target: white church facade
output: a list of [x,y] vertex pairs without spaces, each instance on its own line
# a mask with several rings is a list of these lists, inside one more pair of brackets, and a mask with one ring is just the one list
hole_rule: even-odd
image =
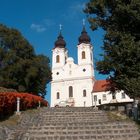
[[[102,104],[107,104],[111,102],[113,98],[112,94],[105,90],[105,86],[103,89],[102,87],[106,80],[102,80],[102,81],[95,80],[94,72],[93,57],[93,47],[91,44],[91,40],[86,31],[85,26],[83,26],[83,29],[79,38],[79,42],[77,46],[77,52],[78,62],[76,65],[73,58],[68,56],[68,51],[66,47],[66,43],[60,31],[58,38],[52,51],[52,71],[51,92],[51,107],[54,107],[60,103],[58,102],[65,101],[72,101],[72,105],[76,107],[83,107],[94,106]],[[116,97],[117,102],[132,102],[133,100],[134,99],[130,99],[127,95],[122,92],[117,92]]]

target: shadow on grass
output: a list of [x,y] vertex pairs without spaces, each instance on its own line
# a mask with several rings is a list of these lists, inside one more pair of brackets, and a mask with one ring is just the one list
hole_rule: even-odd
[[14,113],[10,115],[0,115],[0,122],[8,120],[10,117],[14,115]]

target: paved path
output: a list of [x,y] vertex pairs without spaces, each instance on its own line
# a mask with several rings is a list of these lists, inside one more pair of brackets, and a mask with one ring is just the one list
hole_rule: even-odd
[[17,127],[17,129],[14,128],[13,131],[9,131],[9,133],[6,139],[7,140],[139,140],[139,137],[138,130],[134,122],[128,121],[115,121],[109,120],[109,119],[107,115],[104,111],[98,111],[92,108],[42,108],[39,112],[32,114],[34,115],[25,114],[22,116],[21,121]]

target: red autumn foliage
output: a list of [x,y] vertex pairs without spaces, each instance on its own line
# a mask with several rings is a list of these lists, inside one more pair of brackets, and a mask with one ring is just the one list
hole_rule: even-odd
[[25,110],[33,108],[37,108],[39,105],[39,101],[42,107],[43,106],[48,106],[48,102],[44,100],[44,99],[39,96],[34,95],[26,93],[9,92],[8,92],[3,92],[5,93],[0,93],[0,118],[4,116],[10,115],[14,113],[16,110],[17,99],[19,96],[20,100],[20,110]]

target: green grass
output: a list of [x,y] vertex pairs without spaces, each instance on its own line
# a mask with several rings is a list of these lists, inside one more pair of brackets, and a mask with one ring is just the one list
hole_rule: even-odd
[[21,115],[18,115],[14,114],[11,116],[6,117],[1,120],[0,121],[0,125],[9,126],[13,126],[17,125],[20,120],[20,119],[24,113],[25,114],[32,115],[39,112],[39,109],[28,109],[30,110],[22,111],[21,110]]
[[[114,121],[123,121],[132,122],[132,120],[134,123],[134,120],[131,119],[133,118],[130,118],[124,114],[118,111],[111,111],[107,113],[107,114],[109,118],[109,120]],[[135,121],[136,124],[138,127],[140,133],[140,121]]]
[[131,119],[129,117],[122,113],[118,111],[111,111],[107,113],[110,120],[113,121],[131,121]]
[[14,115],[12,116],[1,121],[0,120],[0,125],[3,125],[10,126],[8,125],[12,126],[10,125],[14,126],[17,125],[20,118],[20,116],[16,115]]
[[139,120],[137,121],[136,122],[137,126],[138,124],[139,131],[140,133],[140,120]]

